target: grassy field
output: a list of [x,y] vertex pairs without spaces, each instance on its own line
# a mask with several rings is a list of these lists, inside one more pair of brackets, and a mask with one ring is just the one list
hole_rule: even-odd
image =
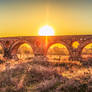
[[35,57],[33,59],[25,60],[17,60],[19,61],[11,60],[7,60],[1,63],[0,66],[0,92],[92,92],[92,60],[91,58],[86,61],[85,60],[81,61],[71,61],[65,60],[61,62],[50,62],[41,60]]

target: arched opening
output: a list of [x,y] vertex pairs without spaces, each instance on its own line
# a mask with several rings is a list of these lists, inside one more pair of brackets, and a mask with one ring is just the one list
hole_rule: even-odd
[[62,62],[63,60],[63,62],[68,60],[69,56],[69,52],[67,48],[67,47],[62,44],[58,43],[54,44],[53,45],[49,47],[47,54],[48,60],[51,62]]
[[74,43],[73,41],[72,47],[74,48],[78,48],[79,44],[78,40],[77,42],[76,40]]
[[2,46],[0,44],[0,59],[2,59],[4,55],[4,51]]
[[26,60],[33,59],[34,56],[32,48],[30,44],[26,43],[18,43],[14,45],[11,49],[11,55],[14,56],[12,57],[16,59],[16,55],[18,59]]
[[17,51],[17,55],[19,59],[27,60],[28,59],[32,59],[34,56],[32,48],[29,44],[25,43],[21,45],[20,45]]
[[87,59],[91,58],[92,60],[92,43],[91,43],[87,45],[83,48],[83,49],[81,54],[82,58],[87,60]]

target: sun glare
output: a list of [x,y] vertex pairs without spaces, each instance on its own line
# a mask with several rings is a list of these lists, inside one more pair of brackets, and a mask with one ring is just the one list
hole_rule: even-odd
[[39,34],[41,36],[53,36],[54,35],[54,31],[53,28],[47,25],[45,27],[44,25],[41,29],[40,27]]

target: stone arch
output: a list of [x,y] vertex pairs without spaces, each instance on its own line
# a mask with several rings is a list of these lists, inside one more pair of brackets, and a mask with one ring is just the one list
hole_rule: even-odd
[[24,40],[20,40],[20,41],[15,42],[11,47],[9,50],[10,55],[13,56],[17,54],[18,49],[22,44],[26,44],[31,45],[29,46],[33,49],[32,50],[34,54],[34,49],[32,44],[29,42]]
[[85,47],[89,44],[92,43],[92,40],[86,40],[85,42],[81,43],[80,48],[79,46],[80,52],[80,56],[82,53],[82,51],[84,48]]
[[46,53],[47,54],[49,48],[53,45],[58,43],[64,45],[67,49],[69,52],[70,55],[71,51],[71,47],[66,43],[62,41],[56,41],[48,44],[45,54]]
[[78,48],[80,44],[79,41],[76,41],[72,42],[72,46],[75,50],[76,49]]
[[92,52],[90,47],[90,49],[88,48],[87,47],[91,45],[92,45],[92,40],[84,42],[83,47],[81,49],[81,57],[84,59],[92,58],[92,53],[89,52]]
[[[66,46],[66,44],[64,42],[55,42],[48,45],[48,47],[47,47],[47,53],[46,54],[47,55],[48,59],[49,60],[53,62],[54,61],[57,62],[57,61],[67,61],[69,59],[70,49],[68,46]],[[52,47],[52,46],[57,45],[57,44],[62,46],[64,46],[64,50],[63,49],[61,50],[62,52],[67,51],[67,52],[65,52],[64,54],[63,53],[62,54],[60,53],[60,55],[54,55],[54,58],[53,58],[53,55],[49,55],[48,52],[51,46]],[[56,52],[57,54],[58,52]],[[49,58],[49,57],[51,57]],[[68,52],[68,53],[67,52]],[[67,54],[66,53],[67,53]],[[67,55],[67,56],[66,56]],[[54,59],[54,60],[53,59]]]

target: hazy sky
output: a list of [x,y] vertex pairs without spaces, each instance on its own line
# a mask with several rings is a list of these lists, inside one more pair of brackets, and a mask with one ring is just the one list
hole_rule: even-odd
[[38,35],[38,30],[42,27],[48,24],[48,25],[52,26],[55,31],[55,35],[69,35],[88,34],[92,34],[92,0],[0,0],[0,36],[29,36]]

